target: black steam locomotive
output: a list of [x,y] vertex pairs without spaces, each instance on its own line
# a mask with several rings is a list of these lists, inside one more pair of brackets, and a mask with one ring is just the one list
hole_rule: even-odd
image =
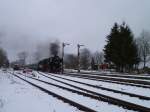
[[56,73],[60,73],[62,68],[62,59],[58,56],[55,56],[41,60],[38,64],[38,70],[40,71],[47,72]]

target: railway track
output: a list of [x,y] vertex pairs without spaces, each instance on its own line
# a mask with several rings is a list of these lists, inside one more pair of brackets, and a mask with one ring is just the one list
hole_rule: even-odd
[[[71,84],[63,82],[62,81],[51,78],[51,79],[62,83],[70,86],[75,88],[88,92],[86,93],[91,93],[95,95],[99,95],[98,96],[103,98],[99,100],[105,101],[116,105],[118,105],[129,109],[133,109],[134,108],[135,110],[135,107],[139,107],[136,105],[137,106],[132,106],[135,104],[121,100],[108,96],[94,92],[86,89],[80,88],[82,87],[75,86]],[[137,110],[139,111],[140,110],[136,109]]]
[[[91,79],[85,78],[76,77],[63,75],[57,74],[53,74],[51,75],[62,77],[62,78],[66,78],[72,80],[81,82],[93,85],[100,87],[102,87],[112,89],[121,91],[130,93],[137,94],[141,96],[146,96],[150,97],[149,92],[150,94],[150,88],[144,88],[140,86],[133,84],[135,85],[126,84],[122,83],[124,84],[116,83],[117,82],[112,83],[111,81],[103,81]],[[50,73],[46,73],[47,76],[50,76]],[[40,72],[43,73],[45,72]]]
[[[58,85],[48,82],[38,79],[30,77],[28,77],[28,78],[39,81],[40,82],[46,83],[47,84],[52,85],[65,90],[70,91],[74,93],[75,93],[88,97],[90,97],[97,100],[108,102],[112,104],[118,105],[128,109],[135,110],[141,112],[149,112],[150,110],[150,108],[145,107],[135,104],[121,100],[114,98],[112,98],[112,97],[101,94],[88,90],[78,87],[71,85],[69,86],[76,87],[76,89],[79,89],[87,92],[87,93],[71,89]],[[87,112],[94,112],[94,110],[89,110],[89,107],[88,109],[82,105],[79,106],[79,104],[77,104],[74,102],[73,105],[78,106],[80,107],[76,107]],[[40,90],[42,89],[43,90],[42,88],[34,84],[33,83],[26,80],[22,78],[17,75],[14,74],[14,76],[15,76],[22,79],[23,80],[40,89]],[[52,94],[50,91],[50,94],[55,96],[55,97],[59,98],[61,96],[55,95],[57,94]],[[71,102],[72,104],[73,101],[64,100],[68,102]],[[45,91],[47,92],[49,91],[44,89],[44,93]],[[63,99],[62,96],[61,97],[60,99]]]
[[64,97],[53,92],[51,92],[51,91],[37,85],[29,81],[22,78],[15,74],[10,73],[12,74],[12,75],[24,81],[33,86],[46,93],[61,100],[64,102],[69,104],[79,109],[80,110],[87,112],[98,112],[90,108],[78,103]]
[[[92,72],[80,71],[81,74],[95,74],[99,75],[103,74],[107,75],[105,74],[109,75],[109,74],[112,75],[120,75],[120,73],[118,72],[111,72],[112,73],[110,74],[110,72],[101,72],[97,71],[98,72]],[[134,74],[125,73],[121,73],[121,75],[126,76],[133,76],[137,77],[135,76],[145,77],[150,76],[150,74],[137,74],[139,75],[132,73]],[[63,71],[65,72],[69,73],[67,72],[72,73],[79,73],[76,71]]]
[[[95,76],[107,76],[114,77],[127,78],[137,79],[141,79],[150,81],[150,77],[148,76],[144,76],[136,75],[138,76],[134,75],[123,75],[125,74],[121,75],[110,74],[100,73],[87,73],[81,72],[79,73],[84,75],[85,74],[92,76],[90,75]],[[71,73],[76,73],[74,72],[68,72]],[[67,73],[66,71],[65,73]]]
[[[118,93],[126,95],[133,97],[135,97],[145,100],[150,100],[150,97],[139,95],[131,93],[121,91],[108,88],[98,86],[86,83],[85,83],[78,81],[73,80],[65,78],[64,78],[54,75],[51,74],[51,76],[55,77],[69,81],[81,84],[85,85],[99,89],[110,91],[116,93]],[[43,75],[44,76],[53,80],[57,80],[55,79],[54,79],[43,74],[39,72],[39,74]],[[59,81],[58,79],[57,81]],[[62,81],[62,83],[63,83],[63,82]]]
[[[74,75],[79,76],[83,75],[81,76],[86,77],[98,79],[110,80],[124,82],[137,84],[146,85],[150,86],[150,81],[136,80],[131,79],[127,78],[119,78],[106,76],[102,76],[98,75],[100,76],[85,75],[80,74],[76,73],[78,74],[73,74]],[[68,74],[71,75],[72,75],[72,74]]]
[[150,88],[150,85],[146,85],[134,83],[129,83],[128,81],[124,82],[123,82],[119,80],[117,80],[117,81],[110,78],[109,77],[109,81],[107,78],[100,78],[88,76],[84,76],[79,74],[60,74],[66,76],[75,77],[79,78],[92,80],[106,82],[114,83],[118,84],[127,85],[139,87],[146,88]]
[[[91,101],[88,102],[92,102],[92,100],[95,99],[95,104],[99,103],[97,101],[99,100],[100,101],[99,104],[103,103],[102,102],[101,97],[99,97],[95,95],[91,95],[87,93],[74,90],[67,88],[57,85],[53,84],[52,83],[48,82],[42,80],[38,80],[37,78],[38,83],[41,82],[45,83],[49,85],[51,85],[52,84],[52,85],[65,90],[70,91],[73,93],[76,93],[80,95],[80,93],[83,97],[87,97],[88,99],[88,97],[93,98],[89,100]],[[103,109],[100,111],[101,110],[96,110],[95,107],[93,110],[97,112],[105,111]],[[35,80],[34,78],[24,76],[24,78],[27,78],[25,79],[29,78]],[[121,108],[123,109],[123,112],[127,112],[126,107],[123,107],[126,109]],[[106,103],[104,104],[107,104],[108,106],[112,106],[114,105],[109,105]],[[94,112],[92,111],[88,111],[84,110],[87,112]],[[122,107],[115,106],[115,107],[120,108]],[[33,82],[29,81],[27,82],[31,82],[31,83]],[[111,112],[110,109],[108,110]],[[82,98],[81,98],[82,100],[84,99]],[[87,106],[86,106],[84,107],[89,107]],[[80,100],[79,98],[78,100]],[[84,106],[83,104],[82,106]],[[136,110],[135,108],[134,110]],[[106,110],[105,112],[107,112]],[[120,110],[119,112],[121,112]]]

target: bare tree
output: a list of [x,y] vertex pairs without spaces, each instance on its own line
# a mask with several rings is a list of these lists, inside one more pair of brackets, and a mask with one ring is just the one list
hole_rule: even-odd
[[93,56],[94,58],[95,63],[98,65],[104,63],[104,54],[105,53],[101,52],[96,51]]
[[78,60],[76,55],[72,54],[67,54],[65,57],[65,61],[64,59],[65,64],[65,68],[72,69],[77,69],[78,65],[78,61],[76,60]]
[[91,61],[91,53],[89,49],[85,48],[81,50],[81,56],[80,60],[81,64],[81,68],[86,70],[87,69],[90,67]]
[[2,43],[1,39],[2,41],[4,34],[4,32],[0,31],[0,67],[5,66],[3,67],[8,67],[9,66],[9,62],[6,51],[1,47],[1,41]]
[[91,61],[91,70],[95,70],[95,64],[96,66],[94,58],[92,56]]
[[7,53],[1,48],[0,49],[0,67],[4,66],[7,67],[9,66],[9,61],[7,57]]
[[143,31],[140,36],[137,40],[138,47],[139,53],[139,57],[140,55],[141,60],[144,64],[143,63],[143,68],[147,67],[146,66],[146,63],[149,61],[150,57],[150,33],[146,31]]

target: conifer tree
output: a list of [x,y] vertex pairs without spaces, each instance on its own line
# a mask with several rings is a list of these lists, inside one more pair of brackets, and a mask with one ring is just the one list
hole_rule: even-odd
[[115,23],[110,33],[107,37],[107,43],[104,48],[105,60],[106,62],[114,64],[116,66],[117,70],[121,71],[125,71],[126,70],[128,71],[134,68],[132,67],[139,62],[138,54],[137,45],[135,44],[134,37],[129,27],[124,23],[121,25],[117,25],[119,24]]

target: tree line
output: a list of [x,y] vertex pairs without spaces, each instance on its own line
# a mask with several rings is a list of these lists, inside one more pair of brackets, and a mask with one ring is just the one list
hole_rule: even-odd
[[[88,69],[95,69],[95,66],[106,63],[120,72],[129,72],[134,70],[138,70],[141,66],[142,64],[144,69],[147,67],[147,62],[150,62],[150,33],[147,31],[143,30],[140,36],[136,38],[135,37],[132,31],[128,25],[124,22],[121,24],[115,23],[112,27],[109,33],[106,37],[106,43],[104,47],[103,51],[97,51],[93,53],[88,49],[83,47],[80,51],[80,65],[81,69],[87,70]],[[57,55],[61,57],[61,46],[62,48],[60,41],[56,40],[56,41],[45,43],[47,44],[42,44],[38,45],[33,57],[34,57],[34,63],[38,63],[42,59],[50,57],[54,55]],[[77,54],[65,54],[64,58],[64,62],[65,68],[73,69],[77,69],[78,67],[78,59]],[[3,65],[8,66],[9,62],[6,51],[2,48],[0,48],[0,67],[5,66]],[[18,62],[23,65],[26,65],[26,60],[29,54],[25,51],[23,51],[18,53],[18,58],[17,62]]]
[[[105,63],[108,64],[110,68],[114,67],[113,68],[120,72],[129,72],[137,70],[139,70],[139,68],[143,68],[144,69],[148,68],[147,63],[150,63],[150,33],[147,31],[143,30],[139,37],[135,37],[130,28],[124,21],[122,24],[114,23],[114,25],[112,27],[110,32],[106,38],[106,44],[104,47],[103,51],[96,51],[95,53],[91,53],[89,49],[86,48],[81,50],[81,54],[80,61],[81,69],[92,69],[96,68],[93,66],[103,64]],[[77,68],[78,66],[77,59],[77,55],[72,54],[68,54],[67,56],[66,54],[65,64],[66,68]]]
[[[112,27],[109,34],[106,37],[106,44],[104,47],[103,51],[97,51],[93,53],[88,49],[83,47],[80,51],[80,65],[81,69],[87,70],[88,69],[95,69],[95,66],[97,66],[105,63],[116,69],[117,71],[122,72],[129,72],[134,70],[138,70],[141,65],[143,64],[143,68],[146,68],[148,60],[149,62],[150,60],[150,36],[149,32],[145,31],[143,31],[139,37],[135,38],[135,37],[130,28],[124,21],[122,24],[115,23]],[[36,61],[37,62],[44,58],[47,58],[53,55],[59,55],[61,58],[61,42],[57,40],[56,41],[47,43],[42,46],[42,44],[38,46],[36,51],[34,57]],[[65,68],[72,69],[78,69],[78,59],[77,54],[65,54],[64,59],[64,64]]]
[[[37,49],[34,56],[36,61],[35,61],[36,63],[45,58],[46,58],[50,57],[54,55],[58,55],[58,56],[62,57],[61,44],[62,43],[57,40],[56,41],[48,43],[47,43],[46,47],[42,47],[42,44],[41,46],[40,44],[41,48],[37,47]],[[91,68],[91,61],[93,57],[94,61],[94,64],[102,64],[104,61],[104,56],[102,52],[96,51],[95,53],[91,53],[90,49],[84,48],[80,50],[80,63],[81,69],[82,69],[86,70]],[[78,67],[78,58],[77,54],[66,54],[65,52],[64,60],[64,64],[65,68],[72,69],[77,69]]]
[[122,72],[129,72],[135,70],[139,68],[139,64],[142,62],[144,62],[144,64],[143,68],[147,67],[146,66],[146,62],[150,61],[149,60],[150,54],[150,41],[147,39],[150,39],[150,35],[148,33],[142,32],[141,36],[138,38],[134,38],[134,36],[131,30],[128,25],[124,22],[120,25],[116,23],[115,23],[111,30],[109,34],[106,38],[106,44],[104,47],[104,52],[105,62],[108,63],[110,64],[108,65],[114,65],[116,70]]

